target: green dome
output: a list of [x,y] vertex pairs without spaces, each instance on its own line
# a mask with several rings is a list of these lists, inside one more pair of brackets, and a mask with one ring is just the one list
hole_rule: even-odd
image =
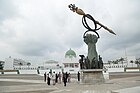
[[65,58],[71,58],[75,57],[76,59],[76,54],[72,49],[71,51],[71,47],[65,54]]

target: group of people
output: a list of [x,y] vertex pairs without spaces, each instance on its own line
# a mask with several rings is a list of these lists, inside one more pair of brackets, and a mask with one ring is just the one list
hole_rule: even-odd
[[64,84],[65,87],[66,85],[66,83],[72,81],[70,80],[71,78],[71,74],[66,72],[67,73],[62,72],[64,73],[58,72],[60,73],[54,73],[56,72],[50,73],[52,72],[46,73],[45,71],[44,76],[44,82],[48,82],[47,83],[49,86],[51,84],[51,80],[53,85],[55,85],[57,83],[61,84],[59,83],[63,82]]

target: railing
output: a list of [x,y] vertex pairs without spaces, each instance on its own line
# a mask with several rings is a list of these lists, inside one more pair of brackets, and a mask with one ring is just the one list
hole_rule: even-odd
[[124,67],[124,72],[126,72],[128,70],[137,70],[137,68],[140,72],[140,67],[126,67],[125,69]]
[[20,74],[19,70],[0,70],[1,73],[4,74],[4,72],[17,72],[17,74]]

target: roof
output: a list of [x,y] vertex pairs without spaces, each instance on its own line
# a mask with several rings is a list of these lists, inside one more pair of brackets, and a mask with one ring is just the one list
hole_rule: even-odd
[[74,51],[70,48],[65,54],[65,58],[76,58],[76,54],[75,51]]
[[56,63],[57,65],[58,61],[53,60],[50,60],[45,62],[47,64],[51,63],[49,64]]

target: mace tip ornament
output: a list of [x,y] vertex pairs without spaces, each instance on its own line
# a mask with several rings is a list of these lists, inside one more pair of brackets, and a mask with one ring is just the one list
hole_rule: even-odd
[[74,5],[76,4],[71,4],[67,6],[69,7],[71,11],[75,12],[80,15],[85,15],[84,11],[81,9],[79,9],[79,8]]

